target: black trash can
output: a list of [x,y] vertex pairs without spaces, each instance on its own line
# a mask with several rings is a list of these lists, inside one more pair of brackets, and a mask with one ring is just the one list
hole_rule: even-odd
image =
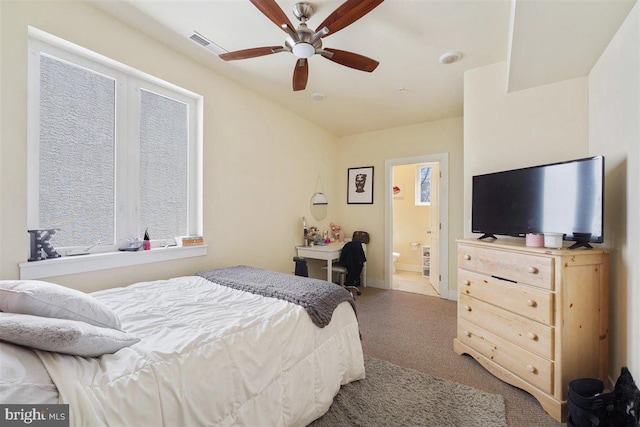
[[308,270],[307,261],[304,257],[293,257],[293,261],[295,262],[295,275],[297,276],[308,277]]
[[615,396],[613,392],[603,393],[604,389],[604,384],[600,379],[594,378],[584,378],[574,380],[569,382],[568,397],[568,412],[567,427],[610,427],[608,420],[609,416],[614,409],[614,402]]

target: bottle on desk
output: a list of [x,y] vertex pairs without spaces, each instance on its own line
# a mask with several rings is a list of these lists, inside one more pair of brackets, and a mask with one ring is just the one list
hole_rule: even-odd
[[306,219],[304,216],[302,218],[303,226],[304,246],[309,246],[308,231],[306,220]]

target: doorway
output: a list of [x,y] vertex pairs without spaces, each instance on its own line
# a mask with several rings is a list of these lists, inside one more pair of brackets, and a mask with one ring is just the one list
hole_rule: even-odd
[[447,237],[448,203],[448,153],[385,160],[385,288],[448,298],[448,241]]
[[438,224],[438,194],[439,162],[424,163],[392,166],[392,253],[393,259],[391,289],[431,296],[440,296],[437,281],[433,280],[436,268],[431,269],[431,259],[436,257],[437,248],[436,246],[438,231],[433,229],[433,224]]

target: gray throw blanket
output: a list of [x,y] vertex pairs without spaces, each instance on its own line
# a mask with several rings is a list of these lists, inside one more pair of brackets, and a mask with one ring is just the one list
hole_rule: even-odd
[[267,297],[281,299],[302,306],[306,311],[315,325],[321,328],[329,324],[334,310],[341,302],[348,301],[356,312],[354,300],[350,292],[341,286],[322,280],[303,277],[247,266],[235,266],[226,268],[216,269],[197,273],[197,275],[221,285]]

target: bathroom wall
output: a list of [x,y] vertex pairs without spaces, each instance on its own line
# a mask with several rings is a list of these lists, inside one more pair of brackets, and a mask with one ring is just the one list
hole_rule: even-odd
[[[401,196],[393,196],[393,251],[401,254],[395,264],[396,270],[403,270],[420,272],[422,263],[421,256],[421,246],[429,243],[429,236],[427,232],[431,225],[431,206],[416,206],[415,201],[416,173],[417,165],[403,165],[393,167],[393,184],[401,187],[403,191]],[[417,249],[413,252],[411,243],[420,243],[413,246]]]

